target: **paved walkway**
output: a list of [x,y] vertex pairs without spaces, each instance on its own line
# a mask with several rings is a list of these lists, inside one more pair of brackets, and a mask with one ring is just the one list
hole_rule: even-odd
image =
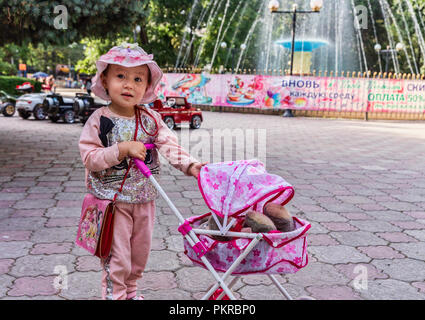
[[[308,235],[310,264],[295,275],[278,276],[292,296],[309,295],[317,299],[425,299],[425,122],[368,122],[297,118],[287,119],[274,116],[204,112],[205,120],[201,129],[192,134],[193,153],[202,148],[213,151],[209,157],[206,152],[204,159],[212,161],[221,149],[220,141],[212,139],[213,128],[241,128],[242,136],[247,137],[252,134],[262,142],[264,132],[267,138],[266,149],[260,147],[258,157],[266,163],[269,172],[281,175],[294,185],[297,193],[288,207],[293,214],[311,222],[312,228]],[[78,123],[71,125],[0,116],[0,299],[100,299],[100,274],[99,261],[73,244],[84,191],[84,173],[77,145],[82,126]],[[147,299],[199,299],[212,282],[212,276],[205,270],[192,266],[183,254],[182,238],[177,231],[177,220],[162,200],[157,201],[158,206],[152,251],[144,278],[139,282],[141,291]],[[162,184],[176,205],[186,217],[207,212],[194,180],[164,164]],[[243,299],[279,299],[283,298],[265,275],[243,277],[235,286],[237,296]],[[189,131],[186,127],[176,131],[183,139]],[[235,142],[235,149],[243,151],[241,145]],[[225,153],[225,161],[233,156]],[[201,145],[199,135],[205,135]]]

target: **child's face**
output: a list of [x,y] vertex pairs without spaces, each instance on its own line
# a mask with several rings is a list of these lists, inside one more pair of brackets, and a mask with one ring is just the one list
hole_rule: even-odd
[[107,89],[112,102],[121,107],[126,108],[133,108],[135,104],[139,104],[139,103],[143,97],[148,86],[149,68],[145,65],[134,67],[125,67],[118,65],[110,64],[106,76],[102,73],[101,75],[102,83],[105,89]]

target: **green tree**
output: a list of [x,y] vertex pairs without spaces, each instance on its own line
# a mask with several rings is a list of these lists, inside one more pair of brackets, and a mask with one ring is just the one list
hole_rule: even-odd
[[[39,43],[65,46],[73,42],[77,42],[85,37],[102,38],[114,38],[117,33],[124,32],[130,33],[138,21],[145,17],[145,5],[147,1],[131,0],[120,1],[112,0],[74,0],[64,3],[59,1],[25,0],[0,0],[0,14],[2,18],[0,22],[0,45],[13,42],[20,45],[31,43],[35,45]],[[65,26],[65,22],[67,29],[58,29],[58,25]]]

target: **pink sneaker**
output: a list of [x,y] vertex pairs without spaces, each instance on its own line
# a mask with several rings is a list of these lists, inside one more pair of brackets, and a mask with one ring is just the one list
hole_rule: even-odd
[[144,296],[143,295],[137,296],[136,292],[132,292],[134,293],[128,294],[132,297],[128,297],[127,300],[144,300]]

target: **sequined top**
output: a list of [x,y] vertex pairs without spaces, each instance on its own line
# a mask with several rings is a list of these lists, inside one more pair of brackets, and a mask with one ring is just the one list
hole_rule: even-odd
[[[119,152],[118,143],[125,141],[133,141],[135,129],[135,118],[123,117],[114,113],[107,107],[102,107],[94,112],[84,126],[79,143],[80,153],[86,169],[86,184],[88,192],[99,198],[112,200],[119,189],[129,164],[129,159],[118,160]],[[160,172],[160,164],[158,151],[176,168],[188,175],[187,170],[190,164],[198,161],[187,153],[177,142],[177,137],[163,122],[160,115],[152,110],[148,110],[158,125],[158,133],[152,137],[139,127],[137,140],[145,143],[154,143],[157,148],[147,151],[145,162],[157,180]],[[152,184],[133,164],[130,169],[122,191],[117,197],[117,201],[129,203],[145,203],[153,200],[158,196],[158,192]],[[142,112],[142,121],[146,131],[152,134],[156,131],[156,123],[146,112]]]

